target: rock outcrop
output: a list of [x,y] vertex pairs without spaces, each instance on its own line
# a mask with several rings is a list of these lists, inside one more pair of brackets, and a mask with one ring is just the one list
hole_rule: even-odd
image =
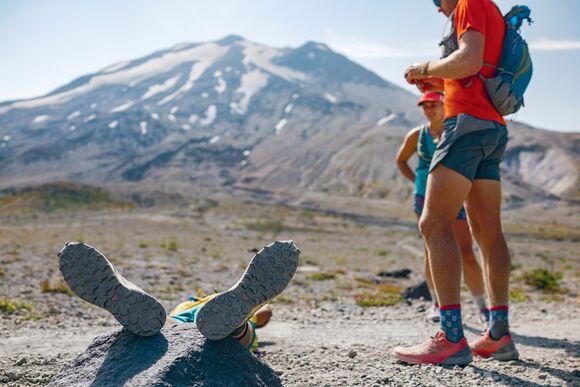
[[50,386],[199,386],[281,386],[280,380],[273,370],[232,339],[217,341],[206,340],[193,325],[183,324],[164,329],[157,335],[150,337],[138,337],[124,330],[116,330],[95,339],[85,352],[64,367],[51,383]]

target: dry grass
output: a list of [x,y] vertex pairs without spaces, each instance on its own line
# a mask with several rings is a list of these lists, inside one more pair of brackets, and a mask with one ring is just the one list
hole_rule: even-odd
[[48,279],[40,282],[40,285],[42,293],[61,293],[66,294],[69,296],[73,296],[74,294],[67,284],[62,278],[58,277],[58,278],[52,281]]
[[380,284],[373,290],[365,290],[355,295],[356,304],[362,307],[370,307],[393,306],[402,301],[401,293],[403,289],[397,285],[387,284]]

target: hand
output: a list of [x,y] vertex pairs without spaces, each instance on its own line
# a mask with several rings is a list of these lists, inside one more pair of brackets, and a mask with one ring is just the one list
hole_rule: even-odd
[[415,63],[408,67],[404,75],[405,78],[409,84],[416,84],[418,80],[424,79],[428,77],[426,70],[429,62],[423,63]]
[[415,81],[417,88],[423,93],[427,92],[444,91],[444,83],[443,79],[431,77]]

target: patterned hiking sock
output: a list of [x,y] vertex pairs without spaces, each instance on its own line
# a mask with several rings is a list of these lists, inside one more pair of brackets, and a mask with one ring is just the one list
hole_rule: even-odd
[[490,337],[494,340],[498,340],[507,334],[509,334],[508,311],[508,306],[492,306],[490,309],[490,320],[489,325]]
[[444,332],[448,341],[455,343],[459,342],[464,335],[463,330],[461,315],[461,306],[458,304],[456,305],[440,306],[441,321],[440,319],[441,328]]
[[245,348],[250,349],[253,342],[254,336],[255,331],[253,325],[248,321],[230,335],[235,339],[239,341]]

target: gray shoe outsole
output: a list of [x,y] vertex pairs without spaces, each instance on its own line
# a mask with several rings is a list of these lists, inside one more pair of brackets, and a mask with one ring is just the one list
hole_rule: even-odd
[[460,365],[458,366],[466,365],[472,362],[473,358],[472,353],[468,345],[461,350],[455,354],[445,359],[441,364],[446,365]]
[[58,254],[59,260],[59,267],[64,279],[72,291],[83,300],[109,311],[118,321],[124,327],[134,334],[141,336],[150,336],[159,332],[166,320],[166,312],[162,305],[153,297],[149,295],[137,286],[122,277],[104,255],[92,247],[82,243],[68,242]]
[[257,308],[280,294],[287,286],[294,275],[298,265],[300,252],[291,241],[277,241],[262,249],[254,256],[240,280],[230,289],[207,302],[199,311],[196,319],[196,323],[199,330],[205,337],[211,340],[220,340],[229,336],[246,321],[250,318]]
[[505,345],[494,353],[492,356],[495,360],[502,361],[518,360],[519,358],[519,353],[517,350],[513,341],[511,341],[511,342]]

